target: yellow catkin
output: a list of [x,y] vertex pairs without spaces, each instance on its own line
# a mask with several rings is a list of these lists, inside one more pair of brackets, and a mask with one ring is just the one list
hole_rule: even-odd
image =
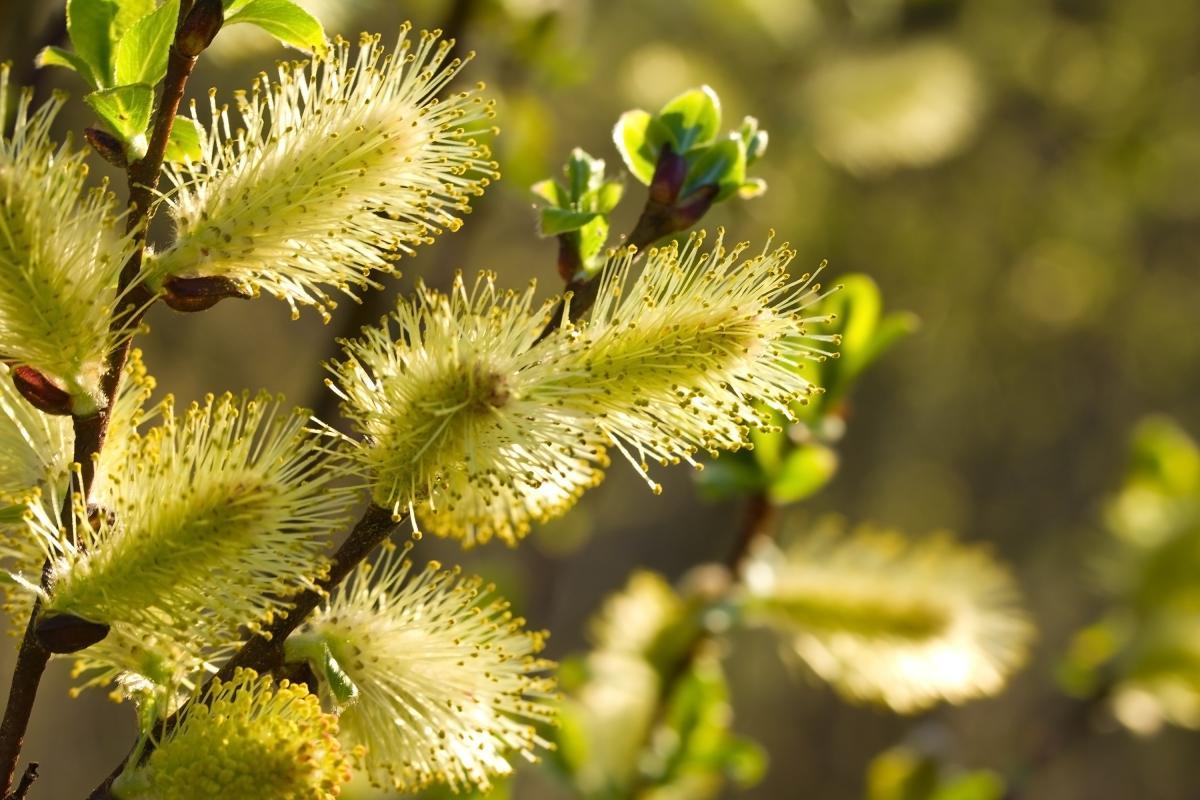
[[525,621],[511,613],[508,603],[493,596],[494,587],[431,563],[415,572],[405,550],[391,549],[373,568],[363,567],[314,616],[298,636],[323,641],[358,691],[357,699],[341,711],[340,724],[345,741],[366,747],[366,767],[373,781],[411,792],[430,783],[445,783],[455,790],[490,787],[492,776],[509,774],[513,754],[533,761],[536,749],[550,746],[538,734],[534,724],[548,722],[554,715],[552,680],[544,675],[554,664],[537,658],[547,634],[524,630]]
[[355,289],[372,285],[371,272],[393,272],[392,261],[448,230],[457,230],[470,203],[498,174],[483,139],[491,130],[492,104],[479,96],[480,87],[437,97],[463,66],[462,58],[449,59],[450,44],[431,32],[412,37],[406,24],[392,53],[384,51],[377,36],[364,36],[356,52],[341,39],[308,65],[281,64],[274,82],[265,73],[249,92],[236,96],[240,123],[235,130],[226,111],[210,96],[211,126],[203,137],[201,161],[168,168],[167,175],[176,187],[164,198],[179,229],[176,244],[152,260],[152,284],[174,277],[223,276],[287,301],[295,313],[298,305],[314,305],[325,317],[335,304],[327,289],[354,295]]
[[275,800],[333,800],[351,776],[349,761],[339,742],[336,716],[322,711],[318,698],[301,686],[284,681],[275,686],[269,676],[259,677],[253,671],[240,670],[228,684],[216,681],[205,697],[190,704],[179,726],[158,744],[145,763],[128,771],[114,782],[113,795],[121,800],[210,800],[215,797],[238,798],[271,798]]

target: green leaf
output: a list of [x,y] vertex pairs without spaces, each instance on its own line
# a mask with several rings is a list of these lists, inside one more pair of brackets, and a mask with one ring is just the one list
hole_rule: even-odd
[[97,88],[96,79],[90,64],[75,53],[58,47],[48,46],[39,52],[35,60],[35,65],[40,68],[55,66],[67,68],[79,74],[92,88]]
[[165,161],[169,163],[181,163],[188,159],[199,161],[202,155],[200,130],[198,125],[193,119],[186,117],[176,117],[172,129],[164,157]]
[[841,371],[852,377],[859,371],[862,354],[866,351],[875,335],[882,311],[882,296],[878,286],[872,278],[862,274],[852,274],[840,278],[840,288],[830,296],[821,311],[837,316],[833,326],[840,334]]
[[358,698],[359,689],[352,679],[344,670],[334,657],[329,647],[325,646],[321,655],[319,665],[324,680],[331,693],[339,705],[343,706],[352,703]]
[[131,161],[140,159],[145,155],[147,147],[145,132],[149,125],[154,99],[153,88],[146,84],[135,84],[91,93],[84,98],[100,117],[126,144]]
[[783,427],[786,422],[780,412],[774,412],[773,416],[778,429],[765,431],[755,428],[751,429],[750,437],[753,444],[753,454],[755,460],[767,474],[775,474],[781,465],[785,448],[787,444],[787,434]]
[[95,86],[105,88],[113,85],[112,56],[112,28],[118,12],[118,6],[110,0],[68,0],[66,10],[68,34],[77,55],[91,66]]
[[746,147],[747,165],[750,166],[763,156],[768,144],[768,135],[766,131],[758,129],[758,120],[751,116],[746,116],[741,127],[735,135],[741,138]]
[[690,163],[688,175],[680,194],[684,198],[701,187],[709,185],[717,186],[719,190],[715,201],[723,200],[738,190],[746,181],[746,164],[745,147],[740,139],[731,138],[717,143],[705,149]]
[[670,132],[678,153],[685,154],[694,148],[706,145],[714,141],[720,128],[721,115],[719,98],[708,85],[688,91],[672,99],[659,111],[658,118]]
[[838,459],[835,451],[823,445],[817,444],[810,444],[799,447],[788,454],[768,490],[772,501],[778,504],[797,502],[814,494],[825,486],[835,474],[838,466]]
[[114,40],[118,39],[136,23],[140,20],[154,12],[157,6],[156,0],[116,0],[118,8],[112,27],[112,32]]
[[532,185],[530,189],[533,194],[544,201],[552,207],[565,207],[569,206],[569,200],[565,191],[558,182],[550,178],[547,178]]
[[115,80],[118,85],[145,83],[153,86],[160,82],[166,74],[169,49],[174,37],[179,9],[179,0],[168,0],[161,7],[138,20],[121,37],[116,47],[115,64]]
[[738,188],[737,193],[740,198],[745,199],[754,199],[764,194],[767,189],[767,185],[766,181],[760,178],[750,178]]
[[588,193],[600,187],[603,181],[604,169],[604,161],[592,157],[580,148],[573,149],[565,167],[566,176],[568,180],[567,189],[572,202],[578,202]]
[[226,25],[243,23],[256,25],[286,45],[302,50],[320,53],[324,51],[326,44],[325,33],[321,22],[292,0],[251,0],[226,18]]
[[837,318],[828,327],[828,331],[837,333],[842,337],[837,349],[840,358],[824,362],[821,378],[827,393],[820,399],[822,407],[835,402],[849,390],[853,383],[869,366],[898,341],[916,330],[919,321],[913,314],[895,313],[882,318],[882,296],[876,283],[867,275],[851,274],[841,279],[841,287],[822,304],[820,313],[833,315]]
[[661,146],[669,140],[670,136],[665,127],[647,112],[642,110],[634,110],[623,113],[614,127],[613,136],[614,142],[627,168],[642,184],[649,185],[653,177]]
[[541,235],[547,237],[578,230],[602,215],[591,212],[574,211],[570,209],[548,207],[541,210],[539,231]]
[[582,264],[589,273],[595,271],[589,268],[595,265],[596,270],[601,265],[595,264],[597,257],[603,249],[607,241],[609,226],[607,219],[602,215],[597,214],[595,218],[580,228],[577,233],[578,241],[578,250]]
[[725,454],[718,458],[705,463],[703,471],[695,473],[695,480],[700,496],[707,501],[715,501],[739,495],[754,493],[766,488],[767,478],[756,461],[752,451],[743,450]]
[[605,182],[594,192],[595,198],[592,210],[606,214],[610,213],[618,204],[623,195],[624,187],[622,181],[613,179]]

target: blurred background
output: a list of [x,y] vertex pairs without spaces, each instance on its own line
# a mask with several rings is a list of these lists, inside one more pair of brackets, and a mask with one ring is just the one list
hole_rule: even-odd
[[[455,268],[496,270],[502,284],[519,287],[535,276],[546,295],[558,290],[555,242],[536,239],[530,184],[558,173],[572,146],[581,146],[620,172],[611,126],[627,108],[654,109],[685,88],[708,83],[721,95],[727,129],[750,113],[770,132],[770,148],[753,171],[770,185],[762,198],[720,204],[703,222],[759,244],[771,227],[796,248],[803,269],[829,259],[831,274],[866,272],[880,284],[888,309],[914,311],[922,327],[870,372],[853,396],[838,477],[804,509],[894,526],[913,534],[943,528],[991,546],[1017,573],[1040,633],[1032,662],[999,698],[910,718],[849,706],[781,660],[770,637],[737,636],[726,653],[738,731],[760,741],[772,758],[765,780],[739,797],[836,799],[862,797],[866,766],[877,754],[902,741],[931,741],[956,764],[1017,770],[1031,736],[1064,703],[1054,675],[1073,632],[1101,609],[1096,563],[1106,544],[1101,505],[1124,475],[1129,431],[1147,412],[1166,412],[1195,435],[1200,424],[1200,5],[1191,0],[1008,0],[1002,3],[955,0],[306,0],[330,32],[352,36],[365,28],[391,37],[401,21],[447,29],[477,55],[460,80],[485,80],[498,104],[500,182],[479,201],[463,229],[401,264],[405,276],[387,291],[406,291],[416,278],[445,287]],[[549,628],[552,658],[585,648],[585,621],[637,565],[677,577],[697,563],[723,557],[733,540],[739,508],[700,501],[689,469],[658,470],[665,493],[653,498],[632,471],[619,463],[572,515],[539,530],[517,551],[494,544],[463,555],[445,542],[422,542],[417,553],[456,561],[495,579],[536,627]],[[284,304],[225,302],[204,315],[182,316],[157,306],[139,343],[161,388],[187,402],[210,391],[270,388],[333,419],[320,362],[334,354],[332,339],[378,317],[391,304],[385,295],[363,312],[344,302],[328,327],[312,312],[293,324]],[[1029,798],[1200,798],[1196,734],[1173,728],[1138,737],[1101,723],[1031,778]],[[26,754],[46,762],[37,797],[78,798],[125,753],[134,731],[133,713],[95,693],[68,702],[66,664],[43,687]],[[66,72],[35,74],[34,52],[61,37],[61,3],[0,0],[0,58],[12,60],[18,81],[83,94],[83,85]],[[188,93],[201,98],[211,85],[226,99],[285,54],[264,33],[231,28],[202,60]],[[629,231],[645,193],[632,179],[612,230]],[[530,773],[516,787],[519,798],[562,797],[551,781]],[[73,101],[60,123],[75,134],[90,121],[84,104]],[[16,640],[0,652],[0,674],[8,676]]]

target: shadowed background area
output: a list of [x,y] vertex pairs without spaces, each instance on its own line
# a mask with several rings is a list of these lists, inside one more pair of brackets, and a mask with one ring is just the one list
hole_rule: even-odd
[[[684,89],[707,82],[722,98],[726,129],[750,113],[770,132],[770,148],[753,171],[770,185],[763,198],[720,204],[703,223],[759,243],[770,227],[797,249],[802,270],[829,259],[831,274],[866,272],[880,284],[888,308],[914,311],[923,325],[865,378],[853,397],[837,480],[805,504],[805,513],[834,512],[916,533],[949,528],[968,541],[988,542],[1016,570],[1040,633],[1032,662],[999,698],[909,718],[847,705],[781,658],[769,637],[738,636],[727,649],[738,731],[757,739],[772,756],[768,775],[747,797],[836,799],[862,796],[865,767],[878,752],[915,736],[966,765],[1018,770],[1031,736],[1063,701],[1053,676],[1072,632],[1098,612],[1096,560],[1105,540],[1100,506],[1121,480],[1130,428],[1148,412],[1163,412],[1200,434],[1200,279],[1200,6],[1190,0],[1160,0],[1151,7],[1119,0],[684,0],[658,3],[590,0],[309,0],[331,32],[379,31],[388,41],[403,20],[449,30],[478,55],[459,80],[485,80],[498,103],[500,182],[479,201],[464,227],[399,265],[405,274],[363,311],[344,301],[327,327],[314,312],[293,323],[283,303],[227,301],[204,315],[182,316],[156,306],[140,344],[160,388],[187,402],[211,391],[268,388],[335,420],[320,362],[334,354],[333,339],[377,318],[417,278],[444,288],[455,270],[495,269],[501,285],[518,288],[534,277],[547,296],[559,288],[553,242],[536,239],[529,185],[558,171],[574,145],[621,168],[609,134],[621,111],[655,107]],[[654,498],[631,470],[620,463],[569,517],[537,530],[518,551],[493,544],[461,556],[450,543],[423,540],[417,554],[457,562],[494,579],[535,626],[551,629],[551,657],[580,650],[589,614],[641,564],[676,578],[694,564],[723,557],[734,538],[739,508],[699,500],[688,468],[657,470],[665,492]],[[1138,739],[1101,719],[1092,731],[1037,772],[1032,797],[1181,799],[1197,796],[1196,735],[1172,728]],[[42,688],[26,755],[45,764],[35,797],[79,797],[125,753],[134,731],[133,713],[94,692],[69,702],[67,666],[60,663]],[[13,61],[16,81],[83,94],[71,74],[34,73],[33,54],[62,36],[60,4],[0,0],[0,57]],[[260,32],[231,30],[203,57],[188,95],[202,98],[210,85],[227,101],[283,53]],[[612,230],[630,231],[644,190],[632,179]],[[529,775],[516,790],[520,798],[563,797],[548,779]],[[73,102],[59,122],[64,132],[90,123],[83,103]],[[9,675],[15,639],[0,652],[0,674]]]

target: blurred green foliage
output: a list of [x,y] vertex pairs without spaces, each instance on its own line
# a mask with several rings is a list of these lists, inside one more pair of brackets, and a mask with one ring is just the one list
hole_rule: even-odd
[[1105,571],[1112,606],[1104,618],[1077,634],[1061,672],[1064,686],[1077,695],[1108,698],[1119,721],[1138,733],[1153,733],[1165,722],[1200,729],[1200,475],[1200,447],[1168,418],[1152,417],[1141,422],[1133,433],[1129,468],[1122,488],[1109,502],[1106,516],[1114,538]]

